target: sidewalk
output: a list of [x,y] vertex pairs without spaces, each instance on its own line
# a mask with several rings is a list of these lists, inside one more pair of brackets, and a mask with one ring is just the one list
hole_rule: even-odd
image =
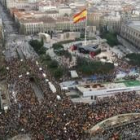
[[112,117],[102,121],[97,124],[88,131],[91,133],[93,133],[99,130],[100,129],[104,129],[104,127],[109,125],[110,127],[113,126],[117,125],[118,124],[122,124],[131,120],[132,117],[139,117],[140,119],[140,113],[130,113],[126,114],[122,114],[115,116]]

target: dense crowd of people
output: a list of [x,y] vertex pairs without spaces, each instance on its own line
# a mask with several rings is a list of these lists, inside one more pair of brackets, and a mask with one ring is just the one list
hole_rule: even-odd
[[[97,98],[95,102],[91,105],[83,103],[79,103],[75,104],[61,91],[59,86],[57,82],[51,76],[49,72],[46,67],[42,67],[38,62],[29,60],[20,61],[16,59],[6,62],[7,70],[6,80],[9,85],[15,85],[10,92],[10,100],[11,104],[9,109],[7,113],[0,113],[0,139],[8,138],[20,134],[29,134],[32,140],[46,140],[44,139],[53,140],[85,140],[89,138],[88,130],[93,126],[99,122],[103,120],[116,115],[125,113],[140,112],[140,95],[135,92],[119,93],[115,95],[104,98]],[[32,88],[31,81],[33,79],[37,82],[42,91],[44,97],[41,102],[39,102]],[[55,86],[57,90],[56,94],[52,93],[48,85],[47,79],[49,79]],[[42,76],[44,72],[47,76]],[[60,98],[56,98],[58,94]]]

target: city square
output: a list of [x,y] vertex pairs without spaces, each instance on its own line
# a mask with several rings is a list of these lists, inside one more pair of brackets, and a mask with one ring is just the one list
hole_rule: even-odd
[[140,45],[140,5],[139,1],[128,0],[75,0],[51,0],[0,0],[0,140],[140,140]]

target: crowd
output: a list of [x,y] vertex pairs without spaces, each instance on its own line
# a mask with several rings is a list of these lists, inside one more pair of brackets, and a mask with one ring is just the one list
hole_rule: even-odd
[[139,68],[136,66],[132,66],[130,65],[126,62],[121,59],[117,59],[118,67],[116,67],[115,72],[116,73],[120,73],[118,72],[122,71],[126,73],[130,73],[132,70],[133,69],[137,70]]
[[[140,95],[135,92],[119,93],[113,96],[101,99],[97,98],[95,103],[91,105],[83,103],[79,103],[75,104],[61,91],[59,86],[57,82],[53,78],[46,67],[42,67],[39,63],[35,61],[28,60],[20,61],[15,59],[5,63],[8,67],[7,71],[6,80],[9,85],[15,84],[13,91],[17,93],[15,97],[10,91],[10,98],[11,104],[9,109],[7,113],[0,114],[0,139],[8,138],[20,134],[29,134],[32,140],[85,140],[89,138],[88,130],[93,126],[99,122],[110,117],[120,114],[127,113],[136,112],[140,112]],[[44,96],[44,98],[40,103],[38,100],[31,85],[31,79],[33,79],[37,82],[41,89]],[[49,87],[46,79],[49,79],[55,86],[57,90],[56,94],[52,93]],[[47,76],[42,76],[44,72]],[[59,95],[59,99],[58,100],[57,95]]]

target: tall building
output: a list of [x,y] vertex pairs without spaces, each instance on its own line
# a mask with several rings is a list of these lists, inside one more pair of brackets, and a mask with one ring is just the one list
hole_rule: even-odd
[[68,3],[70,1],[68,0],[56,0],[56,2],[63,3]]
[[120,34],[121,36],[122,37],[138,48],[140,48],[140,20],[138,21],[129,21],[122,23],[121,30]]
[[97,30],[98,29],[100,28],[100,24],[101,18],[103,15],[101,12],[97,12],[93,11],[94,12],[89,11],[91,12],[88,12],[88,16],[87,17],[88,21],[88,25],[92,26],[96,26]]
[[115,13],[111,14],[107,14],[102,17],[101,18],[101,24],[100,22],[101,27],[107,27],[105,28],[109,31],[119,32],[118,33],[120,32],[121,22],[121,16],[119,14]]
[[21,8],[28,7],[30,3],[31,4],[38,2],[40,0],[1,0],[2,4],[8,9],[13,8]]

